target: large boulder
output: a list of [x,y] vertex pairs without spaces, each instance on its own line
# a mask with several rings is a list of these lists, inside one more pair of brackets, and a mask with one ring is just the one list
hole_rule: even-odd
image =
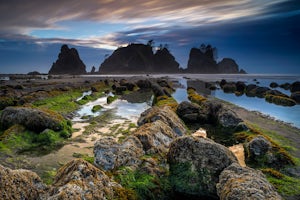
[[135,131],[133,135],[137,137],[141,142],[143,146],[143,148],[147,154],[151,154],[155,153],[162,152],[166,153],[168,150],[170,144],[178,135],[166,124],[160,120],[157,120],[151,123],[147,123],[141,126]]
[[203,197],[210,197],[217,198],[216,184],[219,182],[219,175],[224,169],[233,163],[237,162],[236,158],[230,150],[224,146],[214,142],[214,141],[206,138],[194,137],[180,137],[172,142],[167,157],[170,168],[170,181],[174,191],[184,196]]
[[115,169],[122,166],[130,166],[134,167],[138,166],[141,162],[140,157],[144,155],[143,146],[139,140],[139,139],[133,136],[129,136],[123,143],[118,143],[114,138],[110,137],[106,137],[102,138],[96,142],[94,146],[94,150],[95,164],[99,167],[105,170],[110,170]]
[[223,108],[222,109],[221,108],[217,114],[217,117],[219,124],[226,128],[234,128],[238,126],[243,120],[239,118],[235,112],[231,110]]
[[199,114],[201,111],[201,107],[197,104],[186,101],[182,101],[178,106],[176,112],[179,117],[186,123],[191,123],[198,122],[199,120]]
[[0,124],[2,128],[6,129],[15,124],[19,124],[24,126],[30,130],[37,132],[41,132],[46,129],[51,129],[55,131],[59,131],[63,129],[63,124],[64,118],[60,115],[56,113],[49,111],[41,110],[36,108],[22,107],[6,107],[2,112],[0,118]]
[[159,120],[160,120],[166,124],[179,136],[181,136],[185,134],[187,130],[184,124],[181,120],[176,114],[176,113],[171,110],[168,106],[163,107],[159,107],[153,106],[155,107],[150,108],[142,113],[137,123],[140,126],[146,123],[153,122]]
[[233,164],[226,168],[221,174],[219,178],[219,182],[217,185],[217,191],[218,195],[221,200],[237,199],[250,200],[282,200],[281,196],[276,192],[273,186],[269,183],[264,175],[259,171],[252,169],[248,167],[242,167],[236,163]]
[[116,195],[113,188],[121,188],[120,185],[110,180],[110,178],[102,171],[91,164],[81,159],[76,159],[71,161],[59,169],[55,177],[55,180],[50,191],[49,190],[48,196],[44,196],[42,199],[52,200],[56,200],[63,199],[65,200],[82,199],[90,200],[95,199],[114,199]]
[[2,200],[23,199],[40,199],[40,195],[44,193],[47,188],[47,187],[41,180],[39,176],[35,173],[28,170],[19,169],[17,170],[12,170],[8,168],[6,168],[1,165],[0,166],[0,195]]
[[61,51],[56,62],[54,63],[49,71],[49,74],[86,74],[86,67],[85,65],[80,58],[78,53],[76,49],[74,48],[68,49],[70,48],[66,45],[62,45],[61,50]]

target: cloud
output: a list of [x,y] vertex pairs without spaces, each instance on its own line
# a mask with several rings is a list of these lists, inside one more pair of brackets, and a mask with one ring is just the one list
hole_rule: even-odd
[[78,0],[74,1],[70,0],[53,0],[49,1],[33,0],[28,1],[20,0],[7,0],[0,3],[0,26],[5,28],[1,29],[1,33],[10,33],[27,34],[31,31],[37,29],[56,29],[63,28],[58,25],[58,22],[70,20],[81,20],[122,23],[135,24],[142,24],[148,21],[155,20],[170,26],[181,23],[198,26],[200,25],[241,19],[247,17],[256,16],[265,12],[271,12],[270,8],[277,10],[279,3],[290,2],[286,0],[275,0],[271,1],[267,0],[256,1],[242,0],[238,1],[234,0],[213,0],[209,1],[189,0],[180,1],[168,0],[147,0],[143,1],[137,0]]

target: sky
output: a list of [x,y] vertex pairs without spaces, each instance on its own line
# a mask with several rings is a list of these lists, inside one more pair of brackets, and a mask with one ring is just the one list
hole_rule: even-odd
[[94,65],[98,69],[103,60],[117,48],[132,43],[146,43],[150,40],[154,40],[155,45],[168,44],[170,50],[182,68],[186,68],[190,49],[194,47],[199,47],[202,43],[209,44],[218,49],[218,61],[226,57],[234,58],[238,65],[249,73],[300,74],[300,0],[186,0],[182,1],[168,0],[43,0],[0,0],[0,73],[27,73],[31,71],[38,71],[46,74],[57,59],[62,44],[66,44],[77,49],[89,72]]

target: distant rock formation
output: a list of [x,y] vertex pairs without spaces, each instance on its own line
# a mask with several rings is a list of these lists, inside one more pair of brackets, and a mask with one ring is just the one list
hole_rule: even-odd
[[233,59],[229,58],[225,58],[223,59],[222,60],[222,61],[218,63],[218,72],[223,73],[230,74],[235,73],[239,73],[239,67],[235,61]]
[[213,57],[213,54],[212,49],[208,49],[207,51],[203,52],[200,49],[196,48],[192,48],[190,52],[189,57],[188,63],[186,71],[189,73],[218,73],[218,66],[216,62]]
[[235,74],[239,73],[244,74],[246,73],[243,69],[239,70],[239,66],[237,64],[233,59],[229,58],[224,58],[221,62],[217,63],[214,57],[215,57],[216,48],[212,48],[211,45],[201,45],[201,47],[199,48],[192,48],[190,52],[189,57],[187,68],[185,71],[188,73],[212,73],[210,74],[218,73]]
[[93,66],[90,73],[93,74],[94,74],[96,70],[95,66]]
[[27,75],[41,75],[41,73],[37,71],[34,71],[27,73]]
[[61,50],[61,52],[59,53],[57,61],[54,63],[53,64],[49,72],[49,74],[73,74],[71,75],[80,74],[86,74],[86,67],[85,65],[80,58],[78,53],[76,49],[74,48],[68,49],[70,48],[66,45],[62,45]]
[[124,73],[128,74],[129,73],[174,73],[178,72],[179,65],[176,61],[173,55],[165,48],[160,49],[154,54],[152,50],[152,46],[148,44],[147,45],[143,44],[130,44],[126,47],[121,47],[114,51],[112,55],[107,58],[99,67],[99,73],[110,74],[114,73],[115,74]]

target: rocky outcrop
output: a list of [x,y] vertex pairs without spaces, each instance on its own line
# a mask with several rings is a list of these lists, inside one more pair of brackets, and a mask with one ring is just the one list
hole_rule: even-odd
[[53,200],[64,199],[68,200],[79,199],[84,199],[88,200],[97,199],[114,199],[116,195],[113,188],[121,188],[121,186],[114,182],[110,180],[108,176],[104,174],[104,172],[87,162],[81,159],[77,159],[72,161],[71,161],[59,169],[55,177],[55,180],[50,191],[41,199]]
[[216,62],[213,57],[213,54],[212,49],[208,49],[207,51],[203,52],[200,49],[196,48],[192,48],[190,51],[188,63],[186,71],[189,73],[218,73],[218,66]]
[[219,182],[219,175],[224,169],[233,163],[238,161],[231,151],[224,146],[220,145],[209,139],[196,137],[181,137],[172,142],[167,157],[170,168],[170,182],[174,191],[182,195],[197,197],[212,197],[217,198],[216,184]]
[[54,62],[49,72],[49,74],[86,74],[86,67],[85,65],[80,58],[78,53],[76,49],[75,48],[71,48],[71,49],[66,45],[62,45],[61,50],[61,51],[58,56],[58,58],[55,63]]
[[179,136],[181,136],[185,134],[187,130],[184,124],[176,114],[176,113],[171,110],[168,106],[163,107],[159,107],[153,106],[155,107],[150,108],[142,113],[137,123],[140,126],[146,123],[153,122],[159,120],[160,120],[166,124]]
[[233,59],[229,58],[225,58],[223,59],[222,60],[222,61],[218,63],[218,72],[220,73],[231,74],[235,74],[239,73],[239,67],[235,61]]
[[18,169],[20,170],[12,170],[8,168],[6,168],[1,165],[0,166],[0,196],[2,200],[23,199],[40,199],[40,195],[43,194],[47,187],[41,180],[39,176],[35,173],[28,170]]
[[153,122],[144,124],[137,129],[134,133],[133,135],[139,139],[143,146],[144,151],[148,154],[161,153],[161,152],[166,153],[168,150],[170,144],[178,135],[166,124],[160,120],[156,120]]
[[300,104],[300,92],[295,92],[291,94],[291,99],[292,99],[299,104]]
[[214,125],[218,124],[226,128],[237,128],[240,124],[242,121],[236,114],[236,113],[231,110],[225,108],[219,103],[212,101],[207,101],[205,102],[200,106],[194,103],[186,102],[187,101],[180,103],[176,111],[179,117],[186,123],[191,124],[189,123],[210,124]]
[[136,137],[132,136],[127,138],[124,142],[118,143],[113,137],[108,137],[102,138],[96,142],[94,146],[94,150],[95,164],[102,169],[106,170],[110,170],[115,169],[121,166],[130,166],[134,167],[138,166],[141,162],[140,157],[144,155],[143,146],[139,139]]
[[281,196],[276,192],[273,186],[269,183],[264,175],[259,171],[257,171],[248,167],[242,167],[236,163],[233,164],[226,168],[221,174],[219,178],[219,182],[217,185],[217,191],[218,195],[221,200],[236,199],[251,200],[256,199],[254,200],[259,200],[263,199],[268,200],[282,200]]
[[136,44],[130,44],[126,47],[121,47],[114,51],[112,55],[107,58],[101,65],[99,68],[99,73],[112,74],[127,73],[125,74],[134,73],[174,73],[178,71],[179,64],[175,60],[175,59],[167,49],[163,48],[159,50],[154,54],[152,50],[152,45]]
[[42,110],[36,108],[22,107],[6,107],[1,114],[0,119],[0,126],[5,129],[15,124],[19,124],[24,126],[28,129],[37,132],[37,133],[41,132],[46,129],[51,129],[55,131],[59,131],[63,129],[64,128],[62,123],[64,119],[60,114],[54,113],[50,111]]
[[154,55],[154,61],[153,72],[166,73],[178,73],[179,69],[179,64],[175,59],[175,57],[171,54],[167,48],[164,48],[157,50],[155,54]]

